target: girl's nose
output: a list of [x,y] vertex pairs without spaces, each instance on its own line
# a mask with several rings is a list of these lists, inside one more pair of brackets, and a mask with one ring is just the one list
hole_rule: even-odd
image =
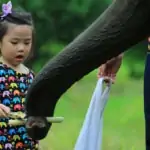
[[25,47],[23,46],[25,45],[22,44],[18,45],[17,51],[18,50],[19,52],[23,52]]

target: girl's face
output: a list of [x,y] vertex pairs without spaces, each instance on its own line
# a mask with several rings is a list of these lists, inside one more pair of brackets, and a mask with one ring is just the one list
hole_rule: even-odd
[[28,25],[21,25],[9,24],[8,27],[8,29],[1,42],[0,41],[0,46],[1,54],[4,60],[11,65],[16,66],[22,63],[28,56],[31,50],[32,42],[32,27]]

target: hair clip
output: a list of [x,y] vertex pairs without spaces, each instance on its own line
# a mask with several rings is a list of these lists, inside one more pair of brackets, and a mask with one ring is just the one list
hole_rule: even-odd
[[10,0],[7,4],[3,4],[2,7],[2,16],[0,16],[1,19],[4,19],[7,15],[12,13],[12,4]]

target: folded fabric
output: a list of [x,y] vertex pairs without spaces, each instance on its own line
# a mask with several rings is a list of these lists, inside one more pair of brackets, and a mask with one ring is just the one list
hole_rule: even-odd
[[75,146],[74,150],[101,150],[102,146],[102,139],[103,121],[103,112],[106,105],[108,99],[111,86],[111,83],[108,84],[104,90],[103,89],[104,78],[100,78],[97,83],[96,87],[93,93],[91,101],[85,117],[85,119]]

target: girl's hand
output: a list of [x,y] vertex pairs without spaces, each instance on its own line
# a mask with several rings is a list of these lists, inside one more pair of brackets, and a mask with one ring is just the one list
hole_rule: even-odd
[[2,104],[0,104],[0,118],[8,118],[8,116],[10,112],[10,108]]
[[120,54],[120,55],[108,61],[104,64],[99,67],[98,78],[103,77],[104,77],[105,82],[108,83],[111,79],[112,83],[115,83],[116,77],[116,75],[120,68],[122,62],[123,54]]

